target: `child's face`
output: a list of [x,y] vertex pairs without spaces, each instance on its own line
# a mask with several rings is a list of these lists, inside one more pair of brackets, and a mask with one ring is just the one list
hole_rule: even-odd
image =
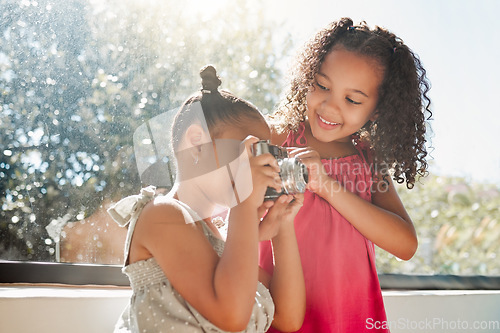
[[342,48],[338,48],[329,53],[326,57],[315,79],[315,83],[308,93],[307,98],[307,114],[313,136],[320,141],[324,142],[339,141],[346,142],[350,140],[350,136],[357,131],[370,120],[375,119],[375,110],[378,99],[378,90],[383,78],[383,72],[379,64],[373,59],[346,50]]
[[[241,143],[247,136],[252,135],[262,140],[270,140],[270,130],[264,119],[259,121],[251,119],[245,120],[245,128],[226,126],[222,132],[213,142],[213,146],[209,148],[217,165],[215,170],[196,179],[198,188],[202,190],[206,198],[208,198],[215,204],[226,207],[234,207],[238,200],[243,201],[251,192],[251,174],[249,168],[247,171],[248,158],[245,150]],[[207,159],[205,157],[200,163]],[[229,176],[228,170],[232,175]]]

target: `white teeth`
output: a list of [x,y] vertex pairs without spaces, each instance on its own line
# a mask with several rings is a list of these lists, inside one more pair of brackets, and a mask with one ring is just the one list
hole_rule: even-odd
[[322,122],[326,123],[324,124],[333,125],[339,125],[339,123],[330,122],[326,120],[320,116],[318,114],[318,116]]

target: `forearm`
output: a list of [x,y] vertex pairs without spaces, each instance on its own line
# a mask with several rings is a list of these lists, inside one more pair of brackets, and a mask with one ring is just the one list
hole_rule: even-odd
[[[321,193],[317,193],[324,198],[362,234],[368,239],[381,248],[402,259],[407,260],[411,258],[415,252],[417,247],[417,239],[414,227],[407,214],[398,214],[367,201],[348,191],[339,183],[335,180],[331,179],[329,184],[322,189]],[[389,189],[395,191],[393,187]]]
[[272,243],[275,265],[272,277],[270,283],[270,289],[275,305],[275,311],[274,320],[272,326],[277,329],[284,332],[299,330],[302,324],[305,312],[305,288],[300,256],[295,234],[293,222],[286,226],[282,226],[278,235],[272,239]]
[[258,219],[256,209],[245,209],[245,207],[239,207],[234,209],[230,212],[228,233],[224,251],[218,263],[214,273],[214,281],[213,285],[215,298],[218,305],[218,310],[222,312],[235,313],[239,313],[239,316],[246,316],[250,317],[254,301],[258,277]]

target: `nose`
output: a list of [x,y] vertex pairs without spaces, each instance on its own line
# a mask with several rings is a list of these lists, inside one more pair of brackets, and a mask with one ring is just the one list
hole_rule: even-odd
[[333,94],[329,94],[324,100],[322,104],[322,108],[329,113],[339,113],[340,111],[339,102],[334,94],[332,93]]

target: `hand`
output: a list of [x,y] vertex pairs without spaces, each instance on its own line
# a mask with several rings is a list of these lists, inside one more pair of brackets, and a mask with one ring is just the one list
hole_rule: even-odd
[[258,215],[260,219],[262,219],[270,208],[274,205],[274,201],[268,200],[270,201],[264,201],[262,205],[258,208]]
[[259,241],[269,240],[273,238],[285,227],[294,227],[293,222],[296,215],[303,203],[303,194],[297,194],[295,195],[282,195],[275,201],[259,225]]
[[319,194],[319,195],[326,190],[328,190],[328,185],[332,180],[326,172],[321,160],[319,153],[307,147],[303,148],[289,148],[288,151],[290,157],[294,157],[298,159],[305,164],[308,169],[308,180],[307,189],[312,192]]
[[[243,142],[248,153],[252,184],[252,191],[248,198],[243,199],[243,203],[253,205],[257,208],[262,206],[264,202],[264,196],[269,186],[277,190],[276,191],[280,192],[282,186],[279,174],[280,169],[277,160],[269,153],[256,156],[252,154],[251,148],[253,144],[259,141],[259,139],[253,136],[248,136]],[[264,211],[260,209],[259,215],[262,216]]]

